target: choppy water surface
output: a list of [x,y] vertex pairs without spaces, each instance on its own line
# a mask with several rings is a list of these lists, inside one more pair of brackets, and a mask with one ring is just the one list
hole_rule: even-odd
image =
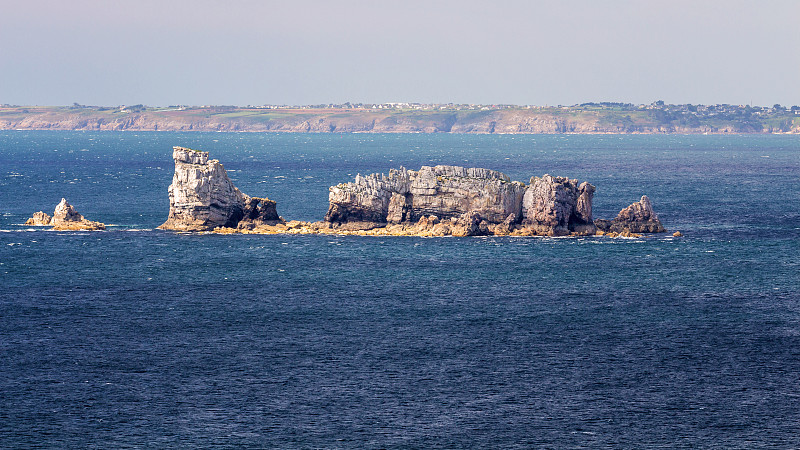
[[[800,142],[794,136],[547,136],[191,134],[165,133],[2,132],[0,144],[0,447],[240,446],[259,447],[505,447],[645,446],[792,447],[800,446],[800,244]],[[172,144],[201,149],[220,159],[243,192],[278,200],[278,212],[288,219],[319,220],[326,212],[328,187],[363,173],[441,163],[498,169],[521,181],[545,173],[568,176],[596,184],[594,216],[607,218],[647,193],[668,229],[683,231],[683,238],[403,238],[312,236],[223,236],[153,231],[167,216]],[[51,232],[19,225],[35,210],[51,211],[64,196],[86,217],[113,225],[105,232]]]

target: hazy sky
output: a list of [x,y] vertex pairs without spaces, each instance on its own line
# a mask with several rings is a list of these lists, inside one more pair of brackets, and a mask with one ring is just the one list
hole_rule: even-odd
[[89,0],[0,0],[0,103],[31,105],[66,105],[75,102],[94,105],[145,104],[156,106],[179,104],[303,104],[357,102],[413,102],[500,103],[550,105],[600,101],[647,103],[660,99],[669,103],[800,104],[800,0],[641,0],[481,1],[393,0],[267,1],[143,0],[129,1]]

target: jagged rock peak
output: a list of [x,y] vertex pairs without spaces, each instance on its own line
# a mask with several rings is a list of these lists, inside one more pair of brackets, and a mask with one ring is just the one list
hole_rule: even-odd
[[614,219],[610,221],[606,220],[596,221],[598,227],[603,231],[619,233],[625,232],[634,233],[659,233],[668,231],[663,226],[653,209],[652,204],[647,196],[643,195],[640,200],[622,209]]
[[249,224],[257,224],[271,220],[280,220],[277,214],[274,201],[265,198],[249,197],[234,186],[222,164],[216,159],[209,160],[208,153],[183,147],[175,146],[172,151],[175,164],[175,171],[172,183],[169,187],[170,209],[167,221],[158,228],[181,231],[208,231],[218,227],[236,227],[243,221]]
[[83,216],[76,211],[74,207],[67,202],[63,197],[56,207],[51,222],[55,224],[62,222],[79,222],[84,220]]
[[614,220],[621,222],[645,222],[659,219],[653,209],[651,202],[647,196],[643,195],[639,201],[632,204],[620,211]]
[[500,180],[506,182],[511,182],[511,178],[501,172],[483,168],[467,168],[458,166],[440,165],[435,166],[422,166],[419,172],[421,176],[425,176],[429,173],[434,176],[449,177],[455,177],[481,179],[489,180],[494,179]]

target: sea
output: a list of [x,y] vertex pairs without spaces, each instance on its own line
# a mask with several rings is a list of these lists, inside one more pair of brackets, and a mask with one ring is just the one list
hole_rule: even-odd
[[[800,442],[800,138],[793,135],[558,135],[304,134],[130,132],[0,131],[0,448],[686,448],[799,448]],[[203,150],[222,162],[240,191],[277,201],[278,213],[288,220],[320,221],[327,210],[328,188],[363,174],[440,164],[496,169],[521,182],[548,173],[595,184],[594,218],[610,218],[646,193],[669,233],[638,238],[580,237],[493,237],[439,238],[314,235],[220,235],[156,230],[168,217],[173,145]],[[58,232],[23,225],[36,210],[51,213],[63,196],[88,219],[107,223],[106,231]]]

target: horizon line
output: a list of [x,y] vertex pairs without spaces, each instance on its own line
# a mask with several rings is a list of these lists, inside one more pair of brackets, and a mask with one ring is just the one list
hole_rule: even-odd
[[344,108],[380,109],[380,107],[406,107],[423,106],[438,107],[455,106],[505,108],[554,108],[596,106],[631,106],[636,107],[659,106],[728,106],[768,108],[780,107],[798,109],[798,105],[789,106],[778,103],[771,106],[748,104],[718,103],[709,104],[699,103],[667,103],[662,100],[657,100],[650,103],[641,103],[606,101],[590,101],[573,104],[544,105],[503,103],[463,103],[449,102],[445,103],[431,102],[356,102],[301,104],[256,104],[241,105],[219,104],[186,104],[164,105],[132,104],[98,105],[86,105],[75,102],[71,105],[12,104],[8,103],[0,103],[0,107],[9,108],[44,107],[67,108],[128,108],[132,107],[147,108],[236,108],[241,109],[252,108],[256,109],[271,108],[307,108],[311,109]]

